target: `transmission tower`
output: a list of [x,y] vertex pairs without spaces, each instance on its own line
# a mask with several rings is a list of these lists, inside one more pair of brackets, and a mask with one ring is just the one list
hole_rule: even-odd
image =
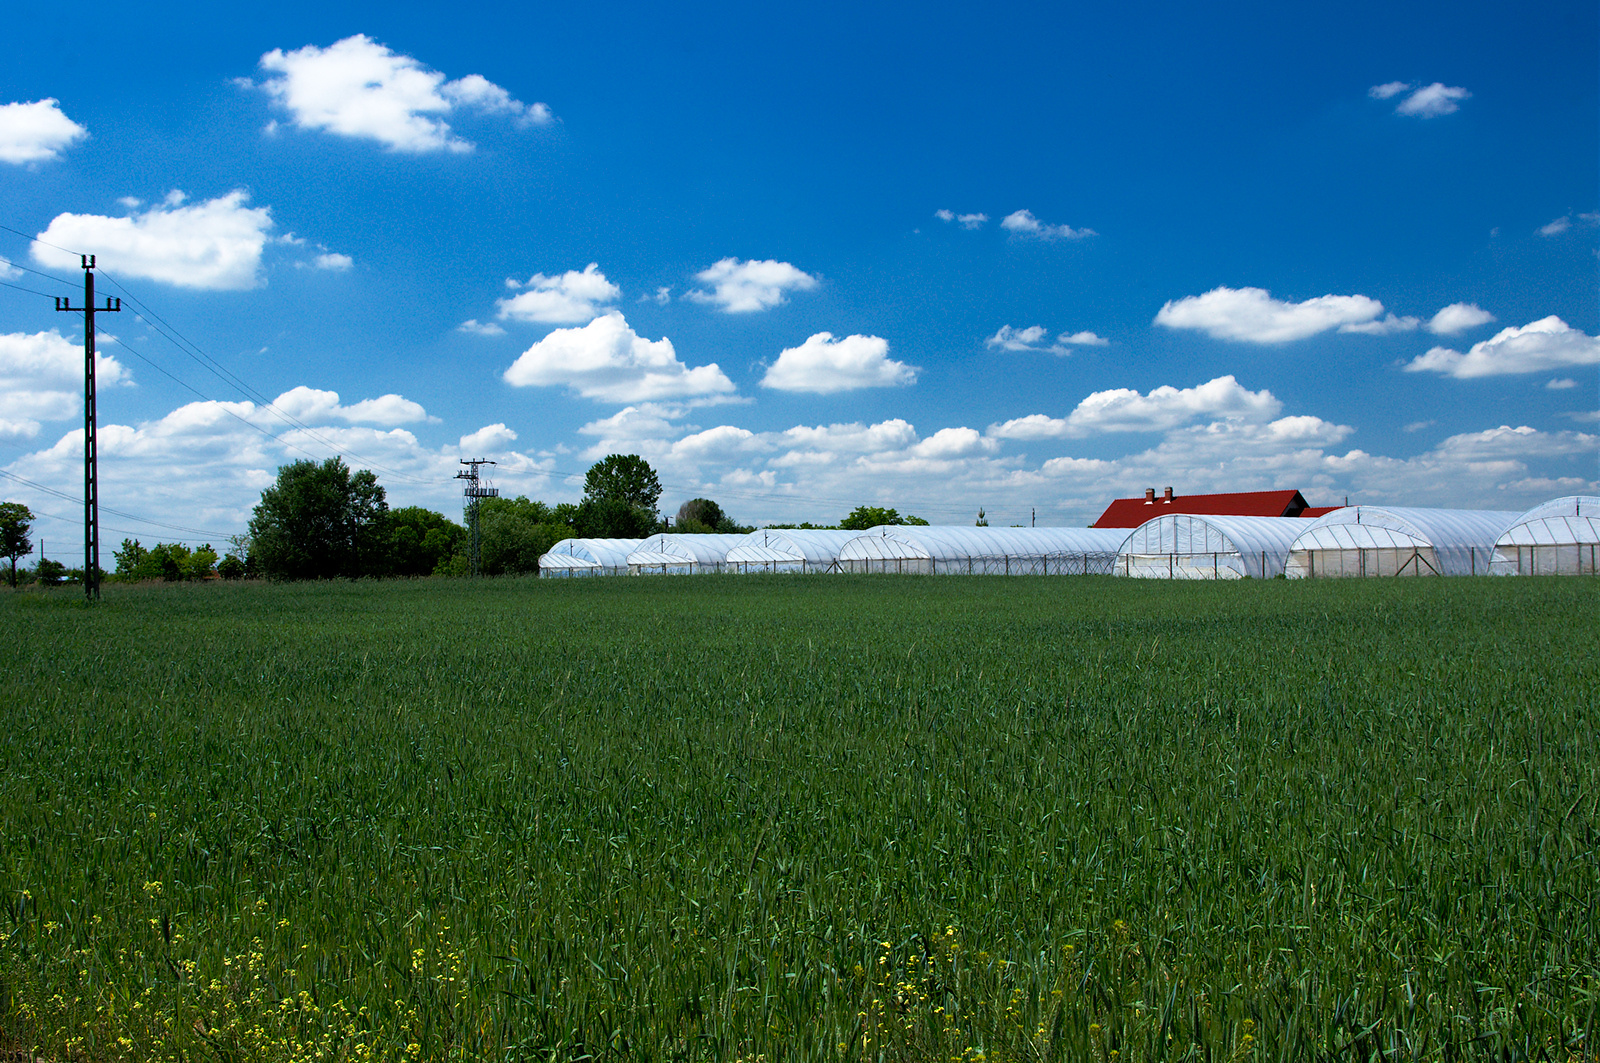
[[71,307],[69,298],[56,298],[57,312],[82,312],[84,316],[85,385],[85,452],[84,465],[85,541],[84,586],[87,602],[94,602],[100,599],[98,504],[97,445],[95,316],[99,312],[120,312],[120,300],[107,297],[106,306],[97,308],[94,304],[95,294],[94,273],[95,255],[80,256],[85,276],[84,301],[82,307]]
[[460,463],[468,468],[457,473],[456,478],[466,481],[464,488],[464,513],[469,532],[469,575],[475,578],[480,575],[481,559],[481,545],[479,507],[482,499],[498,497],[498,489],[481,478],[479,468],[483,465],[496,465],[494,461],[482,459],[469,460],[461,458]]

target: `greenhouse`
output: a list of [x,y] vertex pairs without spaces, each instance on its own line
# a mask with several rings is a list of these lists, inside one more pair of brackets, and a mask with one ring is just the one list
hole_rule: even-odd
[[723,571],[727,551],[746,537],[741,534],[686,534],[664,533],[649,537],[627,555],[626,561],[629,574],[703,574]]
[[1140,578],[1183,579],[1213,579],[1270,578],[1282,574],[1291,542],[1309,523],[1304,519],[1292,517],[1169,514],[1151,519],[1129,533],[1116,561],[1116,574]]
[[628,554],[639,547],[644,539],[569,538],[560,541],[539,558],[539,573],[541,577],[566,577],[628,574]]
[[838,571],[838,551],[844,544],[857,536],[860,532],[828,529],[763,529],[744,536],[728,551],[725,562],[727,570],[740,573],[765,572],[809,573]]
[[839,549],[839,570],[862,573],[1044,575],[1110,574],[1127,530],[1061,527],[1043,528],[1011,528],[964,526],[878,526],[855,536]]
[[1565,496],[1545,503],[1523,514],[1501,533],[1495,542],[1489,568],[1490,574],[1521,575],[1600,575],[1600,496]]
[[1487,574],[1496,539],[1519,515],[1515,512],[1411,508],[1362,505],[1342,508],[1302,524],[1303,529],[1293,543],[1285,573],[1290,578],[1456,575]]

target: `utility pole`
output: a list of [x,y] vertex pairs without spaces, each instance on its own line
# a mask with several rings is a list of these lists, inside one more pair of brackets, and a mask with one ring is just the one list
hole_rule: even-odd
[[85,453],[84,464],[85,543],[84,586],[87,603],[100,600],[99,571],[96,381],[95,316],[97,312],[117,312],[121,311],[120,300],[107,297],[105,307],[96,308],[94,279],[95,255],[80,256],[85,275],[85,290],[83,307],[70,307],[70,298],[56,297],[56,311],[61,312],[82,312],[84,317],[85,383]]
[[498,489],[480,480],[479,467],[483,465],[496,465],[494,461],[482,459],[461,459],[460,464],[469,467],[464,471],[458,472],[456,478],[466,481],[464,492],[465,501],[464,508],[469,531],[469,575],[475,578],[480,575],[481,561],[481,540],[479,514],[479,504],[482,498],[498,497]]

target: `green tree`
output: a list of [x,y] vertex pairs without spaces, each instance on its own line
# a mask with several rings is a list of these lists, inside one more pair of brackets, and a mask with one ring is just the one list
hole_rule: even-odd
[[68,571],[65,565],[59,562],[42,557],[35,570],[35,579],[43,586],[56,586],[63,582],[68,576]]
[[683,503],[676,515],[676,530],[682,532],[697,531],[701,529],[708,531],[716,530],[726,518],[721,508],[715,501],[704,498],[696,498]]
[[839,528],[846,530],[866,530],[880,525],[927,526],[928,521],[912,515],[901,516],[896,509],[860,505],[840,522]]
[[16,563],[18,558],[30,554],[33,548],[29,535],[34,516],[26,505],[13,502],[0,503],[0,555],[8,558],[11,564],[10,581],[12,588],[17,585]]
[[321,463],[303,460],[281,467],[275,484],[263,491],[261,502],[254,508],[249,528],[253,548],[252,557],[262,575],[277,580],[348,578],[383,574],[388,560],[387,542],[388,510],[384,490],[369,469],[352,473],[339,457],[332,457]]
[[139,574],[146,561],[149,553],[139,541],[125,538],[119,548],[113,554],[116,563],[115,574],[116,578],[123,581],[133,581],[144,577]]
[[646,538],[662,528],[653,511],[631,504],[620,498],[604,499],[587,499],[580,503],[574,516],[572,532],[579,537],[610,538]]
[[183,567],[183,578],[191,580],[202,580],[208,578],[213,572],[219,559],[216,550],[207,542],[190,554]]
[[559,541],[572,535],[573,529],[557,519],[557,509],[519,495],[515,498],[487,499],[480,503],[481,570],[485,575],[530,574],[538,572],[538,559]]
[[653,516],[663,488],[649,463],[637,455],[621,455],[611,454],[592,466],[586,475],[584,501],[602,501],[619,500],[648,512]]
[[234,553],[228,552],[217,565],[217,572],[223,579],[230,580],[242,579],[246,574],[246,563]]
[[465,540],[466,530],[440,513],[421,507],[412,506],[391,510],[389,514],[388,572],[400,576],[427,576],[435,573],[451,556]]

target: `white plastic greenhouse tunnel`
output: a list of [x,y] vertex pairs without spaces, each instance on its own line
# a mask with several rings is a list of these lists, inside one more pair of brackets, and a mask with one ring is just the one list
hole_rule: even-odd
[[1309,522],[1293,517],[1170,514],[1151,519],[1128,534],[1116,561],[1116,574],[1138,578],[1183,579],[1208,579],[1271,578],[1282,574],[1291,543]]
[[741,573],[764,572],[804,573],[822,573],[838,571],[839,548],[861,533],[854,531],[815,529],[764,529],[747,534],[727,552],[725,562],[726,570]]
[[894,525],[875,527],[852,538],[839,549],[840,571],[863,573],[1031,575],[1078,575],[1111,574],[1126,530],[1063,527],[1035,528]]
[[1521,575],[1600,575],[1600,496],[1565,496],[1542,504],[1519,516],[1496,540],[1490,563],[1490,574]]
[[628,554],[639,547],[644,539],[570,538],[559,541],[539,559],[539,575],[551,578],[628,574]]
[[1285,573],[1290,578],[1386,576],[1487,575],[1496,539],[1520,514],[1502,511],[1433,509],[1360,505],[1342,508],[1302,524],[1303,530],[1293,542]]
[[627,555],[626,561],[629,574],[703,574],[723,571],[728,550],[745,538],[745,534],[691,534],[661,533],[644,540],[640,545]]

